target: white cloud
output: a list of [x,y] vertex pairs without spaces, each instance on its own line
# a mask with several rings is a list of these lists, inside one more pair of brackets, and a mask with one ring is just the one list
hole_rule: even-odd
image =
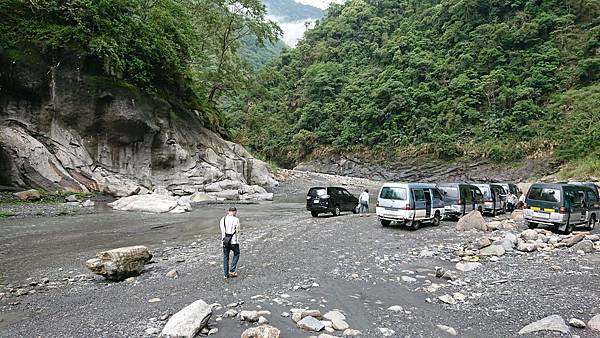
[[314,19],[305,20],[288,22],[281,22],[278,17],[273,17],[269,16],[268,19],[270,20],[277,21],[279,26],[283,30],[283,35],[282,39],[287,45],[291,47],[295,47],[299,39],[301,39],[308,26],[308,28],[312,28],[314,25]]
[[346,0],[293,0],[296,2],[309,5],[323,9],[326,9],[329,5],[331,3],[342,3]]

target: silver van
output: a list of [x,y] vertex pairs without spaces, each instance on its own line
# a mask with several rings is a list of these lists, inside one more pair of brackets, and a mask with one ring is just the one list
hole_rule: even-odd
[[483,211],[483,195],[479,188],[471,184],[463,183],[442,183],[437,185],[437,187],[443,195],[444,205],[444,217],[450,219],[457,219],[466,214],[474,210]]
[[393,222],[399,222],[409,227],[414,230],[418,229],[422,223],[429,223],[435,226],[439,225],[444,213],[444,204],[442,195],[434,184],[414,183],[385,183],[381,188],[379,192],[377,201],[376,212],[382,226],[388,226]]
[[499,213],[505,213],[506,209],[506,197],[507,193],[501,185],[497,184],[489,183],[490,184],[473,184],[480,189],[483,194],[484,198],[483,208],[483,212],[495,216]]

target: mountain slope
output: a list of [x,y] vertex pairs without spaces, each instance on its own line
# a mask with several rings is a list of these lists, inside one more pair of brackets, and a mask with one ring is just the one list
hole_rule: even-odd
[[[275,64],[263,73],[264,86],[242,100],[238,108],[246,112],[233,120],[237,139],[282,164],[292,164],[325,151],[381,153],[387,158],[412,154],[432,154],[440,158],[487,157],[510,162],[525,156],[556,156],[569,160],[584,157],[581,146],[599,155],[598,124],[579,125],[589,137],[574,135],[567,141],[557,135],[571,134],[572,121],[583,121],[587,115],[597,113],[597,95],[581,95],[594,90],[600,79],[600,2],[592,1],[566,4],[561,1],[492,1],[474,0],[452,1],[396,1],[354,0],[342,5],[333,5],[315,28],[308,31],[296,49],[285,51]],[[585,101],[572,100],[573,95]],[[575,103],[580,110],[572,110]]]
[[267,12],[272,16],[279,19],[280,22],[284,22],[299,21],[309,19],[319,19],[325,14],[321,9],[312,6],[299,3],[292,0],[265,0],[263,1],[267,8]]

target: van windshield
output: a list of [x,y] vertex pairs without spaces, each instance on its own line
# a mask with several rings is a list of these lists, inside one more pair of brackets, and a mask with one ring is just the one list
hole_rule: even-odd
[[407,195],[406,190],[407,189],[396,187],[383,187],[380,194],[380,198],[384,199],[399,200],[406,200]]
[[534,200],[559,203],[561,202],[561,193],[560,189],[547,188],[537,187],[531,187],[528,196],[529,199]]
[[326,191],[326,189],[322,188],[313,188],[309,190],[308,195],[312,197],[322,196],[327,194]]
[[450,199],[459,199],[459,191],[458,187],[439,187],[439,190],[443,191],[443,192],[445,196],[446,197]]

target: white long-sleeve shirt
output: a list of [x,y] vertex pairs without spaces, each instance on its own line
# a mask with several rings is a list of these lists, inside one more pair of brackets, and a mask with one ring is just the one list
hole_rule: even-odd
[[229,234],[234,234],[232,238],[231,244],[239,244],[238,240],[238,236],[240,231],[240,220],[235,216],[227,215],[220,220],[220,228],[222,237],[220,238],[224,239],[226,233]]
[[369,194],[367,192],[363,192],[360,194],[359,201],[360,202],[364,202],[368,203],[369,201]]

